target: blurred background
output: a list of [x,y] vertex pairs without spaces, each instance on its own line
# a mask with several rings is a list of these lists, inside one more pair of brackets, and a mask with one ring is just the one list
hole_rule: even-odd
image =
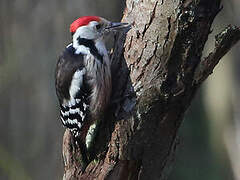
[[1,0],[0,3],[0,180],[25,180],[62,179],[63,171],[62,150],[62,138],[64,130],[58,117],[58,102],[55,94],[54,79],[54,71],[58,56],[62,51],[71,41],[71,36],[69,32],[69,26],[77,17],[85,15],[98,15],[118,22],[122,17],[123,1],[102,0],[88,1],[71,0],[73,1],[57,0],[43,0],[39,1],[25,0]]
[[[98,15],[114,21],[120,20],[124,6],[124,1],[99,0],[91,1],[85,1],[43,0],[39,1],[21,0],[0,0],[0,7],[0,180],[24,180],[61,179],[63,173],[62,156],[61,152],[63,128],[58,117],[58,105],[54,85],[54,71],[57,58],[61,52],[70,41],[69,25],[74,19],[84,15]],[[240,48],[238,44],[223,59],[209,79],[197,94],[193,103],[187,113],[179,135],[179,143],[173,168],[169,180],[233,180],[240,177],[238,171],[240,160],[240,129],[239,94],[240,76],[238,56]],[[216,18],[211,36],[205,49],[205,55],[212,49],[214,35],[229,24],[239,25],[240,15],[238,8],[240,4],[237,0],[224,0],[223,4],[224,8]]]

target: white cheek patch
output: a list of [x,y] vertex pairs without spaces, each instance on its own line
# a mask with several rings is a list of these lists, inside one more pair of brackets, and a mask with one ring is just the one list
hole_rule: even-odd
[[79,45],[78,39],[83,32],[82,31],[87,31],[87,29],[85,30],[85,28],[78,28],[74,35],[73,36],[73,41],[72,45],[74,49],[75,47],[75,54],[81,54],[79,53],[84,54],[86,55],[90,53],[90,49],[87,47],[83,45]]
[[96,29],[96,25],[99,23],[95,21],[90,22],[88,25],[87,25],[79,27],[76,31],[73,36],[73,46],[76,50],[78,45],[79,47],[78,39],[79,37],[91,40],[97,39],[100,36],[97,30]]
[[83,45],[79,45],[73,48],[75,48],[76,49],[75,54],[81,54],[79,53],[84,54],[86,54],[84,55],[90,54],[90,49]]

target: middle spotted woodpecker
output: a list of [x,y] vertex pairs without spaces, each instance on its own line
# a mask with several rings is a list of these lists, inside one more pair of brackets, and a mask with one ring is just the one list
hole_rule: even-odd
[[69,129],[78,145],[88,146],[88,142],[86,142],[86,137],[89,132],[90,128],[96,121],[101,119],[104,112],[109,102],[111,91],[111,64],[104,42],[104,38],[108,31],[123,29],[130,26],[126,23],[114,23],[106,20],[106,19],[96,16],[86,16],[76,19],[70,26],[70,31],[72,35],[72,43],[67,46],[60,57],[57,64],[55,76],[55,81],[56,91],[60,105],[60,117],[63,125]]

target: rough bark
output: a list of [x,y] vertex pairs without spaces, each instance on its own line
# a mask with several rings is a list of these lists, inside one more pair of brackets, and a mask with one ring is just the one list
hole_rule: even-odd
[[171,160],[176,146],[176,135],[185,113],[191,102],[197,90],[205,79],[210,75],[219,61],[240,38],[240,31],[237,27],[229,26],[216,37],[216,46],[212,53],[207,57],[201,60],[203,48],[211,30],[211,25],[215,17],[220,10],[220,0],[214,0],[210,1],[204,0],[174,0],[169,1],[143,0],[127,0],[124,14],[123,21],[132,23],[132,29],[126,34],[118,34],[117,39],[112,56],[113,62],[113,93],[112,97],[113,101],[118,99],[117,103],[112,103],[107,113],[106,118],[102,120],[96,140],[93,154],[97,157],[87,167],[85,171],[81,173],[79,162],[78,163],[75,156],[76,150],[72,150],[71,137],[69,133],[65,133],[63,149],[65,167],[64,179],[107,179],[111,180],[140,179],[166,179]]

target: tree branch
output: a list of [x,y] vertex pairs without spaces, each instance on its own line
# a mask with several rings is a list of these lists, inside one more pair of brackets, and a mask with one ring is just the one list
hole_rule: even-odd
[[[99,129],[99,133],[96,137],[94,148],[95,159],[88,165],[85,171],[73,176],[79,179],[106,179],[110,180],[141,179],[159,179],[164,180],[167,176],[167,171],[176,147],[176,138],[179,127],[183,119],[185,112],[189,106],[201,82],[205,80],[220,59],[239,39],[239,29],[232,27],[226,30],[226,32],[218,36],[215,51],[201,63],[202,51],[209,35],[212,23],[220,8],[220,0],[161,1],[144,1],[126,0],[126,7],[122,21],[132,23],[132,28],[127,34],[120,34],[117,38],[112,56],[113,62],[112,66],[113,86],[113,94],[112,99],[123,99],[117,103],[113,103],[106,114],[106,118],[102,120]],[[69,169],[79,169],[75,162],[71,164],[75,166]],[[200,66],[199,77],[195,72]],[[72,153],[63,153],[68,156]],[[73,161],[77,161],[76,157]]]
[[213,70],[220,60],[240,39],[240,30],[239,28],[235,26],[229,25],[229,26],[225,28],[222,32],[215,36],[215,46],[214,51],[209,54],[199,65],[199,67],[195,75],[195,78],[196,84],[201,84],[213,71]]

